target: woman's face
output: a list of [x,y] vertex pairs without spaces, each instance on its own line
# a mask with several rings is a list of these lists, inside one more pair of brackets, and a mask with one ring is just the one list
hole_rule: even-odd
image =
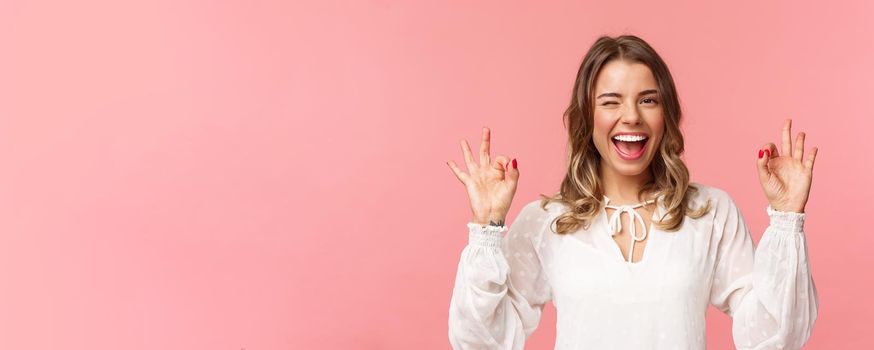
[[[633,176],[643,173],[648,167],[657,151],[664,132],[664,115],[656,80],[648,66],[641,63],[618,60],[613,60],[604,65],[595,80],[594,109],[594,126],[593,135],[594,143],[601,156],[601,169],[618,175]],[[615,140],[614,137],[623,134],[631,134],[623,141]]]

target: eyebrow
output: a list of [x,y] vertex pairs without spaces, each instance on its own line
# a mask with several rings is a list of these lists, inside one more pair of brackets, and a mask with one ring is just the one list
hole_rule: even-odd
[[[622,95],[618,93],[614,92],[608,92],[600,95],[595,99],[599,99],[603,97],[622,97]],[[649,90],[644,90],[638,93],[638,96],[640,96],[659,92],[655,89],[647,89]]]

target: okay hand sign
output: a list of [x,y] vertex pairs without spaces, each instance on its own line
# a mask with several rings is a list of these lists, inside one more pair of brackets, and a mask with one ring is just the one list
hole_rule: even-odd
[[478,162],[473,158],[470,148],[466,140],[462,140],[461,144],[467,168],[469,174],[462,172],[453,161],[446,162],[459,180],[464,184],[468,194],[470,203],[474,216],[472,222],[484,225],[490,224],[503,225],[517,187],[519,172],[516,166],[516,159],[512,160],[512,166],[509,158],[503,155],[497,156],[493,162],[490,158],[490,130],[485,126],[482,131],[482,138]]
[[759,158],[757,163],[759,180],[763,190],[772,208],[779,211],[803,213],[810,191],[814,163],[817,152],[817,147],[812,148],[808,153],[807,159],[803,160],[805,132],[800,132],[796,138],[794,150],[792,146],[791,133],[791,117],[785,121],[782,131],[782,151],[784,155],[780,156],[774,143],[767,143],[759,153]]

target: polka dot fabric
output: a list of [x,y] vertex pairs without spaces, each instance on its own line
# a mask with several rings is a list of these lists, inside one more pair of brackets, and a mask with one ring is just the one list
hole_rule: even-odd
[[[526,341],[539,325],[543,306],[551,301],[558,311],[556,349],[705,349],[705,310],[710,303],[733,319],[732,332],[735,346],[740,349],[798,349],[808,340],[817,316],[818,299],[809,264],[803,224],[806,214],[776,211],[767,206],[770,223],[756,248],[741,213],[732,198],[722,189],[695,183],[702,190],[691,200],[694,207],[711,200],[712,210],[699,219],[686,218],[679,231],[651,230],[641,261],[627,262],[612,237],[604,209],[590,227],[563,236],[552,233],[554,219],[568,208],[559,203],[550,203],[544,211],[538,199],[526,204],[510,227],[482,226],[468,222],[469,241],[461,253],[449,310],[449,340],[453,349],[523,349]],[[652,218],[662,217],[665,208],[658,207]]]

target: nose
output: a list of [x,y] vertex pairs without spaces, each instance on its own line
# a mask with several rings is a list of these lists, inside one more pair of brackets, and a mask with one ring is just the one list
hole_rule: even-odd
[[636,104],[632,103],[633,104],[627,104],[627,107],[623,111],[620,117],[620,121],[625,124],[629,124],[634,125],[641,123],[641,118],[639,113],[636,107]]

